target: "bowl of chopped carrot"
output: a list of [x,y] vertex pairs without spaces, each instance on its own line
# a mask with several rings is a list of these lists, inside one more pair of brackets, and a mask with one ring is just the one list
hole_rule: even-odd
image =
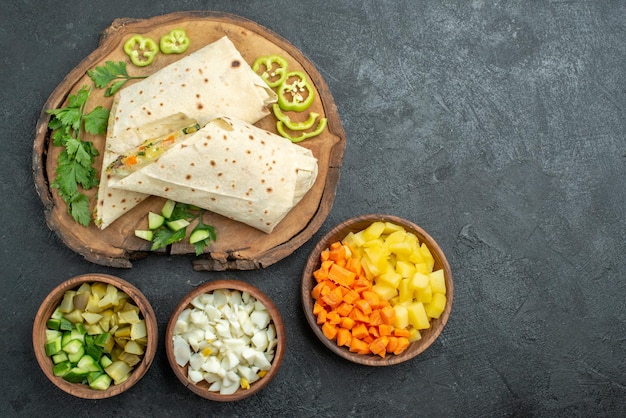
[[301,297],[305,316],[313,331],[323,344],[336,354],[355,363],[372,366],[394,365],[414,358],[432,345],[444,329],[451,311],[454,290],[451,269],[443,252],[434,239],[418,225],[397,216],[381,214],[368,214],[349,219],[331,229],[316,245],[309,256],[302,275]]

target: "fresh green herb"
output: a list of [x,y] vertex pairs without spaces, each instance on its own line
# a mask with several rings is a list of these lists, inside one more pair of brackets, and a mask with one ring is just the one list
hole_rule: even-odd
[[91,78],[97,88],[104,88],[108,86],[105,92],[105,97],[109,97],[113,95],[128,81],[134,79],[142,79],[148,76],[130,76],[127,71],[125,61],[120,61],[117,63],[107,60],[104,66],[97,66],[93,69],[87,71],[87,75]]
[[86,113],[86,106],[91,90],[84,85],[75,95],[69,94],[66,107],[46,110],[52,117],[48,125],[53,132],[51,136],[54,145],[65,147],[59,156],[55,179],[51,184],[51,188],[58,190],[58,195],[68,204],[68,211],[75,221],[84,226],[89,226],[91,219],[88,197],[79,191],[79,186],[87,190],[97,185],[98,181],[95,169],[93,165],[95,158],[99,154],[93,143],[81,140],[81,130],[94,135],[102,135],[106,133],[109,111],[99,106]]
[[197,256],[203,253],[204,249],[209,246],[211,242],[215,242],[217,238],[214,227],[203,223],[202,218],[205,210],[187,204],[175,202],[168,200],[165,204],[161,211],[161,215],[152,213],[153,219],[157,217],[162,217],[162,221],[153,223],[158,226],[149,230],[136,230],[135,235],[140,238],[145,239],[152,242],[151,250],[154,251],[183,240],[187,235],[187,226],[197,219],[197,223],[191,232],[189,239],[190,244],[194,245],[195,251]]

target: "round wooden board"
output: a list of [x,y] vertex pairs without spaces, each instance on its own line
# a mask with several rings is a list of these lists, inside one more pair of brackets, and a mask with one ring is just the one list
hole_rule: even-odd
[[[86,71],[109,61],[125,61],[130,75],[148,75],[181,58],[181,55],[159,54],[150,66],[141,68],[131,65],[122,48],[124,41],[131,35],[136,33],[156,39],[175,28],[184,28],[193,42],[184,56],[227,35],[250,65],[260,55],[279,54],[287,58],[290,70],[301,70],[307,74],[316,90],[316,98],[310,110],[328,118],[328,128],[320,135],[299,144],[310,149],[318,160],[319,174],[313,187],[299,203],[270,234],[212,213],[206,213],[202,221],[215,227],[218,238],[205,253],[192,261],[195,270],[248,270],[266,267],[288,256],[310,238],[319,228],[330,212],[335,196],[345,149],[345,136],[333,98],[325,82],[312,63],[294,46],[277,34],[248,19],[228,14],[212,12],[179,12],[143,20],[117,19],[102,34],[99,47],[70,72],[53,92],[43,107],[36,128],[33,157],[33,170],[36,189],[43,203],[47,224],[69,248],[96,264],[130,269],[132,260],[144,257],[150,252],[150,243],[134,236],[134,229],[147,229],[147,211],[159,211],[165,200],[151,196],[103,230],[93,225],[84,227],[75,222],[67,212],[67,206],[49,186],[54,178],[61,147],[57,147],[50,141],[49,116],[45,110],[63,107],[69,94],[75,94],[83,85],[94,86]],[[104,97],[104,90],[94,89],[88,101],[87,111],[99,105],[109,109],[113,99]],[[100,154],[95,164],[99,177],[104,146],[104,137],[85,134],[83,139],[94,143]],[[165,254],[195,254],[193,247],[184,241],[158,252]],[[255,125],[272,132],[276,132],[275,117],[270,114]],[[90,198],[93,209],[97,187],[85,192]]]

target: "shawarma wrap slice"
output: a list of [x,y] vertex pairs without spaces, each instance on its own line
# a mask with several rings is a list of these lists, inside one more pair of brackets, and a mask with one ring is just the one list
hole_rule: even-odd
[[226,36],[163,68],[146,78],[119,91],[114,99],[109,120],[94,221],[102,230],[146,198],[146,194],[112,188],[111,184],[118,179],[105,169],[121,156],[149,139],[165,135],[182,127],[172,116],[180,113],[182,118],[195,120],[202,126],[217,115],[227,114],[250,123],[254,123],[269,114],[268,105],[276,101],[276,95],[245,61],[232,42]]
[[190,135],[167,151],[157,160],[114,183],[113,187],[125,190],[164,197],[176,201],[191,204],[243,223],[267,233],[271,232],[276,226],[313,186],[318,172],[317,160],[309,150],[282,137],[231,117],[222,116],[211,121],[196,133]]

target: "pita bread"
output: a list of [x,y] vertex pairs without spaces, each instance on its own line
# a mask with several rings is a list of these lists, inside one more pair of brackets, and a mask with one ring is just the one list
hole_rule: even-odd
[[287,139],[234,118],[223,116],[210,121],[205,127],[176,144],[155,161],[111,185],[119,189],[159,196],[177,201],[194,205],[246,224],[269,234],[287,214],[302,198],[314,184],[318,171],[317,160],[308,149],[293,143]]
[[[234,45],[226,36],[217,41],[165,67],[146,78],[119,91],[116,96],[111,110],[102,167],[107,167],[121,155],[136,147],[146,140],[168,134],[173,126],[162,123],[163,119],[179,113],[196,120],[202,126],[217,115],[226,114],[253,123],[269,114],[268,105],[276,101],[276,95],[245,61]],[[111,183],[118,180],[102,168],[95,214],[96,225],[103,229],[146,198],[146,194],[111,188]]]

